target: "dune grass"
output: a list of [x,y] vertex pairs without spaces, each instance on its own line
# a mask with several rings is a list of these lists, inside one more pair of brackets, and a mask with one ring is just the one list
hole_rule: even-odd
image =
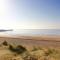
[[[52,47],[53,48],[49,47],[40,47],[36,46],[38,47],[33,46],[33,49],[30,50],[24,46],[20,45],[16,45],[10,44],[6,41],[5,41],[1,44],[0,45],[1,45],[0,48],[0,53],[1,51],[0,56],[0,60],[60,60],[60,48],[56,48]],[[1,48],[2,48],[2,49],[1,50]],[[4,54],[1,54],[2,53]]]

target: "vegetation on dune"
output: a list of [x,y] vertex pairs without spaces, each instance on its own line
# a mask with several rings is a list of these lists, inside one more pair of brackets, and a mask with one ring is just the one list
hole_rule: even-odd
[[39,48],[33,47],[32,51],[37,51],[38,49]]
[[32,55],[27,55],[29,56],[24,57],[24,60],[38,60],[38,58],[37,57]]
[[8,46],[7,40],[6,42],[5,40],[2,44],[5,46]]
[[[0,60],[60,60],[60,49],[55,49],[55,48],[44,48],[44,47],[35,47],[35,45],[32,50],[30,50],[21,45],[13,45],[13,44],[8,44],[8,42],[7,41],[4,41],[2,44],[8,48],[8,49],[11,52],[11,54],[5,54],[3,56],[0,56]],[[8,47],[7,47],[8,46]]]
[[48,56],[54,52],[53,50],[49,49],[46,51],[45,52],[45,56]]
[[26,51],[27,51],[27,49],[21,45],[19,45],[16,47],[15,47],[11,45],[9,45],[9,50],[18,54],[22,54],[23,53]]

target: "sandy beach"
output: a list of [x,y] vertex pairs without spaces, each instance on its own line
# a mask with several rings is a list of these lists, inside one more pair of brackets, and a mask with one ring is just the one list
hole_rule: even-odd
[[33,45],[44,46],[49,46],[60,47],[60,36],[22,36],[16,35],[14,36],[0,36],[0,42],[5,41],[5,40],[9,42],[9,43],[13,43],[25,45],[30,45],[28,46],[32,45],[31,46]]

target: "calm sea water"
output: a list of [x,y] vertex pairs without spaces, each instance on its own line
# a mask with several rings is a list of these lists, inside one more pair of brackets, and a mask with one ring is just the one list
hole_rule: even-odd
[[60,29],[20,29],[11,31],[4,32],[0,32],[0,34],[5,34],[14,35],[18,35],[16,34],[21,35],[60,35]]

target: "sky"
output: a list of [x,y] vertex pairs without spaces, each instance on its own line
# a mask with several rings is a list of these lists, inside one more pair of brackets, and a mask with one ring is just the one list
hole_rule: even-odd
[[60,0],[0,0],[0,29],[60,29]]

